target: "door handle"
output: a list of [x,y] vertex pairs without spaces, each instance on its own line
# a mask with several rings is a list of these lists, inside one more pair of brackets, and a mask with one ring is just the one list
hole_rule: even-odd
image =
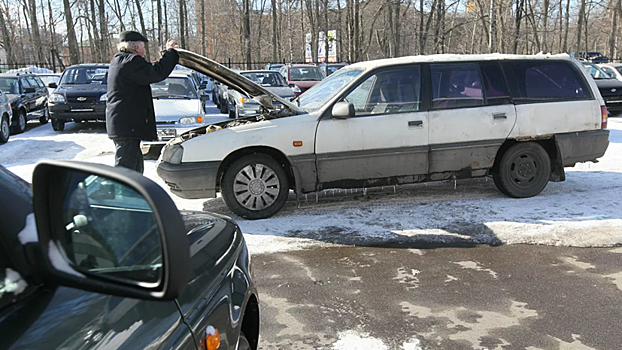
[[506,113],[497,113],[493,114],[493,119],[496,120],[506,120],[507,118],[507,117]]
[[411,128],[422,128],[423,126],[423,121],[419,120],[414,120],[416,121],[409,121],[408,123],[408,127]]

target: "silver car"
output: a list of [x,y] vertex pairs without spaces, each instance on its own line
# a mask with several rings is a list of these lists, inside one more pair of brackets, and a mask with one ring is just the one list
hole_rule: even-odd
[[[294,91],[287,84],[284,78],[278,72],[267,70],[252,70],[250,71],[238,71],[239,74],[256,84],[264,88],[268,91],[286,100],[296,97]],[[233,89],[229,89],[227,92],[228,113],[230,118],[235,118],[260,115],[261,111],[260,104],[244,95]],[[277,109],[283,106],[277,102],[273,102]]]
[[159,144],[165,144],[169,140],[189,130],[204,125],[205,115],[205,111],[203,107],[203,102],[197,91],[196,87],[192,79],[188,74],[173,72],[169,77],[162,82],[151,84],[157,129],[158,140],[154,141],[142,142],[146,145]]
[[5,93],[0,90],[0,144],[6,143],[8,141],[10,134],[10,126],[11,120],[13,115],[11,105],[9,100]]

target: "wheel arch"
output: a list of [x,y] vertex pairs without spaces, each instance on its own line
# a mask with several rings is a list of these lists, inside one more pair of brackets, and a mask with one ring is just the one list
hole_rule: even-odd
[[262,154],[270,156],[283,166],[283,168],[287,174],[290,188],[293,188],[295,182],[291,166],[291,162],[287,156],[281,151],[275,148],[267,146],[253,146],[236,150],[227,155],[220,164],[216,178],[216,182],[217,189],[220,189],[223,175],[232,163],[244,156],[254,154]]
[[510,147],[521,142],[534,142],[542,147],[547,153],[551,162],[551,173],[549,181],[556,182],[565,181],[565,173],[563,165],[563,160],[554,136],[540,139],[526,140],[507,139],[501,146],[497,152],[493,166],[491,170],[491,174],[499,174],[499,167],[503,156]]
[[242,321],[241,330],[246,337],[253,350],[257,350],[258,346],[260,326],[260,318],[259,305],[258,300],[255,294],[252,294],[250,297],[248,302],[244,311],[244,316]]

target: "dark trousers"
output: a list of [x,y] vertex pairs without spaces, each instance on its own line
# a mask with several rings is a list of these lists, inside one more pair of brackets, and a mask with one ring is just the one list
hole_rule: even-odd
[[136,171],[142,174],[144,170],[143,155],[141,151],[140,146],[141,141],[138,139],[115,139],[114,142],[116,147],[115,164],[116,167],[123,167],[131,169]]

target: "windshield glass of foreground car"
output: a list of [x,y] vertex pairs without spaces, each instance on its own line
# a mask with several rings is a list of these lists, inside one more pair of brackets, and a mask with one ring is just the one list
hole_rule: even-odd
[[317,110],[324,106],[326,102],[333,97],[333,95],[337,93],[347,86],[350,82],[359,76],[364,71],[357,69],[341,69],[316,85],[310,90],[300,96],[298,100],[301,108],[308,112],[312,112]]
[[17,78],[0,78],[0,89],[3,93],[8,94],[19,94],[19,87],[18,83]]
[[51,245],[50,250],[50,260],[65,259],[74,270],[88,274],[96,275],[125,282],[146,284],[157,283],[162,278],[161,263],[162,251],[160,239],[160,229],[150,205],[143,196],[128,186],[103,177],[76,172],[67,176],[68,189],[66,193],[62,210],[62,225],[65,231],[65,240],[59,243],[55,256]]
[[259,85],[266,87],[274,87],[287,86],[287,85],[283,77],[279,73],[257,72],[245,72],[240,74],[241,75]]
[[108,68],[86,67],[79,67],[68,69],[63,75],[60,84],[105,84]]
[[319,68],[315,67],[293,67],[289,69],[289,81],[318,81],[323,80],[324,76],[322,72]]
[[196,91],[190,80],[187,78],[170,77],[161,82],[151,84],[152,94],[153,98],[158,99],[198,99]]

